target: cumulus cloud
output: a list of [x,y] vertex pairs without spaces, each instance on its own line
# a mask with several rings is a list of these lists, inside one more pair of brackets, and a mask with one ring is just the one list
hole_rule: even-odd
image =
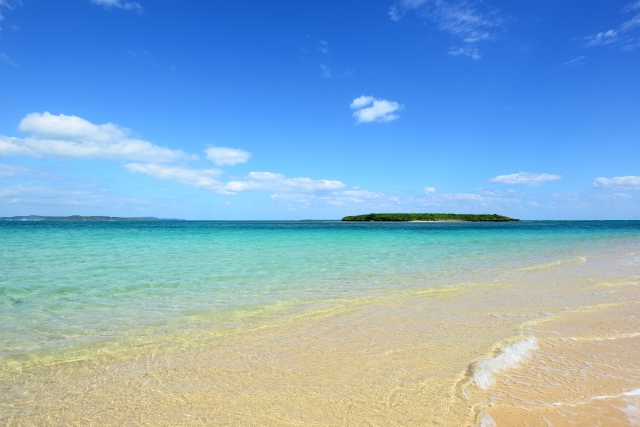
[[428,195],[431,194],[435,194],[436,192],[436,188],[434,187],[424,187],[423,190],[424,193]]
[[622,176],[624,177],[602,178],[604,177],[597,178],[593,180],[593,186],[598,188],[621,189],[627,189],[640,190],[640,176]]
[[222,147],[210,147],[205,150],[207,159],[212,160],[217,166],[226,165],[234,165],[247,162],[251,155],[250,153],[241,149]]
[[361,97],[354,99],[349,108],[356,110],[353,115],[356,119],[358,124],[362,123],[377,122],[387,122],[395,120],[400,117],[395,112],[402,110],[404,106],[396,102],[384,100],[385,99],[376,99],[371,96],[361,96]]
[[195,169],[155,164],[144,164],[132,163],[124,166],[129,172],[144,174],[158,179],[171,180],[187,185],[221,194],[233,194],[238,192],[257,191],[314,192],[331,191],[341,189],[346,186],[340,181],[322,180],[315,180],[308,178],[288,178],[284,175],[268,172],[252,172],[242,179],[229,181],[224,183],[217,180],[223,172],[218,169]]
[[545,182],[561,180],[562,176],[544,173],[540,174],[527,172],[520,172],[520,173],[498,176],[490,180],[491,183],[500,184],[519,184],[531,186],[539,186]]
[[140,12],[142,11],[142,7],[139,3],[134,1],[112,0],[91,0],[92,3],[108,8],[114,7],[126,10],[134,10]]
[[18,155],[34,157],[77,158],[89,158],[113,160],[132,160],[158,162],[167,162],[195,157],[188,155],[181,150],[175,150],[154,145],[149,142],[136,138],[129,129],[110,123],[98,125],[76,116],[54,115],[47,112],[29,114],[19,123],[19,130],[32,135],[24,139],[0,135],[0,155]]

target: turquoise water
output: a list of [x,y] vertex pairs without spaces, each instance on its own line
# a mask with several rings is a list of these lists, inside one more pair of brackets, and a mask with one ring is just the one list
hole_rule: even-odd
[[174,330],[189,333],[190,329],[241,328],[265,321],[270,317],[300,313],[346,301],[395,295],[496,280],[522,268],[575,259],[610,248],[637,244],[640,237],[640,221],[586,222],[446,223],[245,222],[112,222],[0,221],[0,358],[93,342],[116,341],[135,332],[136,336]]

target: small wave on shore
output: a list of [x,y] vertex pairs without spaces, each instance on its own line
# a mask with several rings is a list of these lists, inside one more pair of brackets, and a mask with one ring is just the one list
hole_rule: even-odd
[[471,383],[480,389],[485,390],[490,386],[495,383],[494,375],[502,371],[510,369],[519,366],[522,361],[528,357],[531,351],[537,348],[537,339],[533,336],[515,343],[502,349],[497,356],[479,361],[475,363],[471,379]]
[[545,269],[556,267],[565,264],[583,263],[587,261],[586,257],[579,256],[567,259],[563,259],[543,264],[525,267],[517,269],[520,271],[525,271]]

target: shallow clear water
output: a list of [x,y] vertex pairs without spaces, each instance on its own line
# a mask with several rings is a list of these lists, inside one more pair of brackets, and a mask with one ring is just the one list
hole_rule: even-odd
[[183,317],[225,319],[215,316],[256,304],[286,304],[290,309],[328,299],[355,297],[443,285],[457,285],[446,280],[453,275],[456,283],[510,270],[583,255],[587,248],[620,244],[640,236],[640,222],[573,222],[469,223],[439,223],[245,222],[89,222],[21,221],[0,223],[0,355],[4,354],[115,337],[134,326],[166,324]]
[[[377,223],[307,222],[101,222],[16,221],[0,223],[0,374],[4,374],[4,391],[19,390],[17,379],[25,369],[128,351],[128,358],[149,354],[160,345],[166,350],[173,345],[185,350],[190,344],[209,345],[213,339],[241,331],[259,331],[237,345],[253,349],[266,335],[259,328],[287,325],[273,342],[289,342],[300,328],[310,328],[314,335],[331,341],[351,320],[338,321],[348,309],[365,319],[347,329],[343,337],[358,329],[365,348],[385,336],[387,349],[379,357],[378,375],[386,375],[382,366],[398,349],[428,343],[430,349],[419,350],[433,362],[446,350],[452,356],[429,368],[443,378],[433,390],[455,383],[459,371],[499,343],[512,338],[514,327],[552,310],[569,309],[615,297],[594,286],[603,281],[635,280],[640,247],[640,221],[543,221],[511,223]],[[327,349],[327,371],[338,368],[340,363]],[[434,302],[425,297],[443,291],[448,297]],[[254,386],[265,392],[266,388],[256,376]],[[400,318],[397,331],[386,330]],[[310,371],[316,359],[307,362]]]

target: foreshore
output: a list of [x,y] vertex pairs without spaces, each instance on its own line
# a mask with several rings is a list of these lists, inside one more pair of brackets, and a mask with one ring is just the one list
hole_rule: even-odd
[[[144,275],[139,289],[114,288],[115,299],[108,309],[93,308],[84,329],[99,324],[103,311],[110,323],[84,343],[25,351],[7,350],[7,342],[17,348],[19,336],[9,342],[10,318],[35,310],[16,293],[11,294],[21,311],[3,313],[5,349],[0,358],[0,422],[9,425],[262,425],[393,426],[397,425],[446,426],[562,426],[595,424],[605,426],[632,425],[633,409],[638,407],[640,332],[640,240],[630,237],[557,234],[538,239],[540,226],[530,227],[536,234],[506,235],[501,226],[484,241],[483,257],[473,257],[488,228],[474,234],[456,232],[446,237],[416,228],[370,227],[371,238],[363,244],[362,229],[328,223],[319,235],[316,224],[272,225],[270,240],[250,240],[264,225],[238,224],[238,233],[219,248],[242,242],[228,256],[238,260],[231,272],[242,279],[240,266],[257,276],[265,265],[307,253],[315,258],[294,258],[295,268],[280,265],[298,282],[313,274],[318,294],[312,298],[297,289],[289,299],[244,305],[229,309],[194,309],[168,319],[144,317],[118,335],[117,323],[164,305],[166,293],[172,292],[171,308],[195,303],[183,297],[193,291],[194,302],[226,293],[207,294],[211,279],[202,288],[159,288],[159,299]],[[163,239],[174,236],[176,224],[168,227],[152,255],[165,265],[164,249],[182,279],[198,284],[189,274],[196,264],[189,264],[193,251],[207,249],[208,237],[208,225],[184,223],[178,226],[193,231],[183,253]],[[102,276],[131,278],[140,269],[150,274],[148,240],[130,239],[131,231],[124,230],[118,246],[106,246],[111,253],[127,249],[132,267],[126,276],[113,276],[125,267],[100,272]],[[339,276],[318,263],[314,269],[297,270],[317,259],[318,237],[327,240],[333,231],[337,237],[353,232],[348,240],[333,240],[319,247],[335,269],[367,248],[363,271],[340,270]],[[445,258],[442,270],[420,271],[420,266],[431,258],[423,254],[408,272],[406,258],[430,247],[443,257],[440,247],[456,250],[456,258]],[[56,249],[56,265],[87,263],[89,253],[104,258],[104,242],[90,239],[81,254]],[[328,295],[322,280],[332,279],[332,286],[349,273],[344,290]],[[348,296],[338,296],[356,287],[358,280],[381,283]],[[48,267],[49,280],[74,278],[67,266],[58,273]],[[143,235],[152,226],[131,223],[130,228]],[[238,257],[236,251],[252,249],[253,257]],[[154,278],[154,284],[175,276],[176,272]],[[215,229],[228,234],[228,225],[215,223]],[[67,307],[64,318],[81,319]],[[533,246],[554,237],[554,246]],[[273,232],[282,229],[281,240],[273,243]],[[102,235],[111,225],[94,225]],[[106,282],[88,292],[108,290]],[[283,253],[283,242],[297,251]],[[120,311],[128,302],[131,293],[131,309]],[[40,239],[48,244],[60,244],[54,239]],[[68,286],[62,295],[67,299],[71,291]],[[49,331],[58,324],[48,321]],[[469,255],[457,255],[469,247]],[[511,260],[506,253],[519,253]]]

